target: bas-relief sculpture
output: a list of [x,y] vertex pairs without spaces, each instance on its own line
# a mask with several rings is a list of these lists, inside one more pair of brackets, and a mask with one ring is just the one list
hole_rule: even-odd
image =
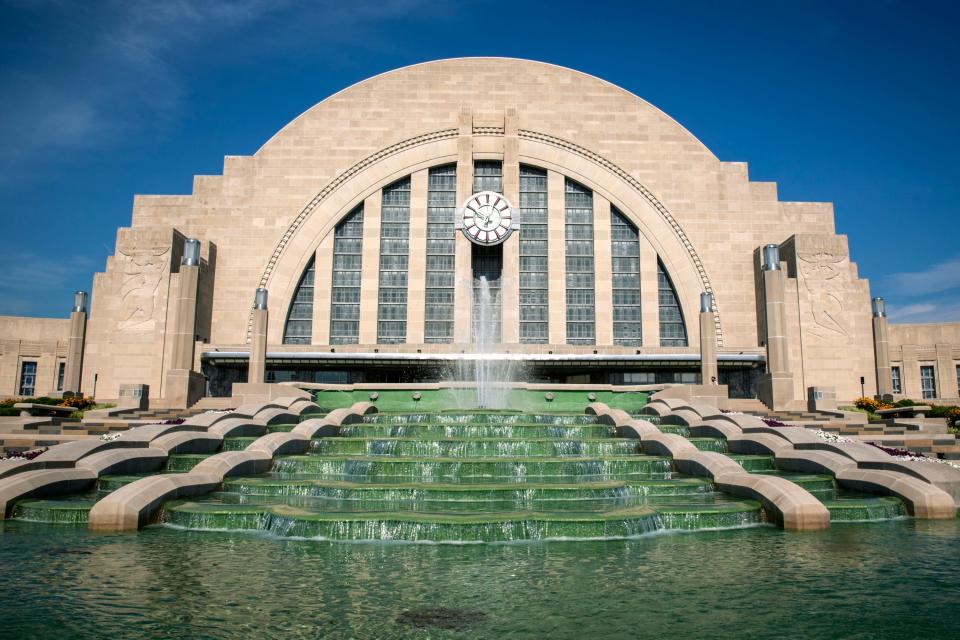
[[147,332],[155,329],[157,321],[155,315],[158,304],[161,283],[170,250],[168,246],[147,248],[118,248],[117,254],[119,258],[117,266],[121,274],[120,299],[121,297],[119,330],[125,332]]
[[813,322],[808,331],[811,336],[825,340],[830,338],[849,334],[844,317],[844,307],[845,281],[843,274],[846,259],[844,255],[819,248],[806,252],[798,252],[797,256],[800,275],[804,285],[810,305],[809,309]]

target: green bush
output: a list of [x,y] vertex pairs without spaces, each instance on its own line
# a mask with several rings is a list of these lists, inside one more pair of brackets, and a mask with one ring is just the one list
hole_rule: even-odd
[[904,398],[898,401],[893,405],[896,407],[902,407],[913,406],[916,404],[913,400]]

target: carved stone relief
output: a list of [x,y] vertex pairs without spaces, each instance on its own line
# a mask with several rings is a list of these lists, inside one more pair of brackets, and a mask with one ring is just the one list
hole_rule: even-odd
[[159,300],[160,286],[169,258],[170,246],[146,248],[117,248],[117,268],[121,275],[120,297],[121,301],[118,330],[128,333],[153,331],[158,323],[155,315]]
[[800,276],[808,296],[813,323],[809,331],[811,335],[822,339],[840,336],[848,336],[849,332],[844,317],[844,295],[846,284],[843,265],[846,259],[845,255],[818,248],[807,252],[797,252]]

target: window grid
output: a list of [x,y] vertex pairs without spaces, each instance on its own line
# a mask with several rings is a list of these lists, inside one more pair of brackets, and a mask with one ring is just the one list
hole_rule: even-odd
[[490,191],[498,193],[502,193],[502,162],[495,160],[478,160],[474,162],[474,193],[482,191]]
[[37,368],[37,362],[33,361],[23,361],[21,364],[21,371],[19,393],[20,397],[31,397],[35,395],[36,374]]
[[956,373],[957,385],[958,397],[960,397],[960,365],[956,365]]
[[410,203],[410,181],[409,177],[382,189],[381,216],[380,271],[378,309],[377,342],[381,344],[402,343],[406,341],[406,334]]
[[688,346],[687,336],[682,313],[674,287],[661,261],[658,260],[658,274],[659,320],[660,342],[661,346]]
[[456,199],[456,164],[429,169],[428,180],[428,198],[425,305],[424,343],[452,343],[454,330],[455,235]]
[[642,342],[641,325],[639,240],[638,231],[617,208],[611,207],[611,233],[612,275],[613,287],[612,291],[614,344],[626,346],[640,346]]
[[547,174],[545,170],[521,165],[520,174],[519,210],[521,223],[519,239],[520,265],[519,285],[520,293],[520,342],[528,344],[544,344],[548,342],[548,235]]
[[289,311],[284,330],[283,344],[311,344],[312,338],[312,325],[315,275],[315,261],[312,257],[303,274],[295,292]]
[[65,369],[66,363],[62,361],[58,363],[57,376],[57,390],[62,392],[65,378]]
[[[898,394],[902,393],[901,372],[899,366],[891,366],[892,392]],[[960,377],[958,377],[958,382],[960,382]],[[960,376],[960,372],[958,372],[958,376]]]
[[334,234],[334,259],[331,296],[330,333],[330,344],[357,344],[359,339],[360,294],[363,229],[363,208],[360,204],[337,225]]
[[924,399],[929,399],[936,398],[936,386],[934,366],[921,366],[920,370],[922,397]]
[[592,191],[568,179],[565,182],[565,234],[566,294],[566,332],[568,344],[595,344],[595,288],[593,238],[593,204]]

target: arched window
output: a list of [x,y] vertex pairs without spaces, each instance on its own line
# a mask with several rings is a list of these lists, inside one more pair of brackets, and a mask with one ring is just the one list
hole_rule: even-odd
[[659,311],[660,342],[661,346],[689,346],[682,312],[674,286],[661,261],[658,259]]
[[285,326],[283,340],[283,344],[311,344],[312,334],[313,302],[315,273],[314,260],[312,257],[300,280],[291,303]]
[[638,231],[620,211],[611,206],[612,295],[614,344],[626,346],[638,346],[642,345],[641,322],[639,237]]
[[360,295],[363,233],[363,207],[361,203],[336,226],[334,233],[334,248],[331,299],[330,328],[330,344],[357,344],[359,336]]

